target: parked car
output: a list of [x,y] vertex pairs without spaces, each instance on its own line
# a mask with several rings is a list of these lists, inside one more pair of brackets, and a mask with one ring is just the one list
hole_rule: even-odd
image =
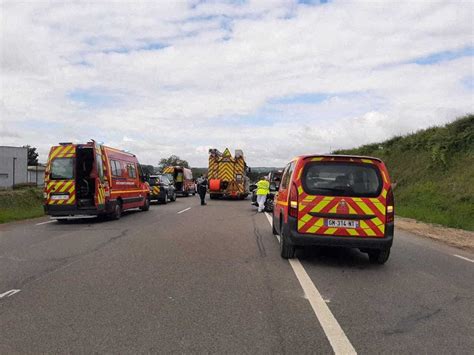
[[150,186],[150,199],[155,200],[161,203],[166,204],[170,201],[176,201],[176,190],[174,186],[166,175],[162,174],[158,174],[156,175],[150,175],[148,178],[148,182]]
[[371,263],[385,264],[389,257],[394,235],[394,199],[389,174],[383,162],[377,158],[356,156],[328,155],[298,156],[286,166],[275,202],[273,217],[273,233],[280,235],[281,257],[286,258],[294,257],[296,248],[311,245],[352,247],[368,253]]

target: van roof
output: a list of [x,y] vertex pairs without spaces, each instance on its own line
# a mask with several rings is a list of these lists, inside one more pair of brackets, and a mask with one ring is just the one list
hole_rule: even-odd
[[369,156],[350,155],[330,154],[316,154],[312,155],[302,155],[297,157],[298,159],[302,159],[304,160],[310,158],[318,157],[329,158],[335,157],[340,158],[346,158],[351,159],[349,158],[363,159],[367,159],[374,160],[378,162],[382,163],[382,160],[378,158]]

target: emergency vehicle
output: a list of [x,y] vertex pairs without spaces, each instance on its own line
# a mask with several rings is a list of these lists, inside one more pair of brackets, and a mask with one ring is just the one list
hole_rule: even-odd
[[376,158],[360,156],[325,155],[298,156],[286,166],[275,202],[273,214],[273,233],[280,236],[280,249],[282,258],[294,258],[296,248],[308,245],[353,247],[369,254],[369,262],[383,264],[388,260],[394,236],[394,197],[388,172],[383,162]]
[[150,194],[151,192],[150,201],[156,200],[161,203],[166,204],[170,201],[176,201],[176,189],[172,183],[169,179],[167,175],[163,174],[159,174],[155,175],[150,175],[147,180],[150,186]]
[[213,199],[220,197],[228,197],[244,199],[249,195],[249,179],[246,174],[249,170],[247,167],[242,150],[236,150],[234,158],[231,154],[228,148],[222,153],[216,149],[209,149],[209,165],[208,172],[209,190],[210,198]]
[[150,190],[141,173],[140,166],[135,155],[116,149],[99,144],[93,141],[83,144],[61,143],[57,146],[52,147],[49,154],[45,175],[44,200],[44,211],[53,218],[60,220],[72,218],[85,218],[106,215],[118,220],[124,210],[139,208],[144,211],[148,211],[150,204]]
[[195,184],[193,179],[193,175],[191,170],[187,168],[179,166],[171,166],[163,168],[163,174],[167,174],[172,182],[173,182],[176,189],[176,194],[178,195],[187,197],[190,194],[195,195],[196,193]]

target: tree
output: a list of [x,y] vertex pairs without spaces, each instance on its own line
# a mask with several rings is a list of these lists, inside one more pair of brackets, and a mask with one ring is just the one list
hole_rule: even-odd
[[38,163],[38,155],[39,155],[36,151],[37,148],[29,146],[29,145],[22,146],[28,149],[28,166],[36,166]]
[[181,166],[187,168],[189,168],[189,165],[187,161],[185,160],[180,159],[179,157],[175,155],[172,155],[168,158],[164,158],[160,160],[159,164],[159,168],[162,170],[164,167],[169,166]]
[[140,166],[143,174],[146,175],[153,175],[155,172],[155,168],[151,165],[145,165],[141,164]]

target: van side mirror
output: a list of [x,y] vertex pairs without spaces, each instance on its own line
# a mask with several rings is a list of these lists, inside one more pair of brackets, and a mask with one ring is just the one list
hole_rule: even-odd
[[251,173],[251,168],[249,167],[247,167],[247,173]]
[[274,192],[278,190],[277,186],[275,182],[271,182],[270,184],[270,188],[269,189]]

